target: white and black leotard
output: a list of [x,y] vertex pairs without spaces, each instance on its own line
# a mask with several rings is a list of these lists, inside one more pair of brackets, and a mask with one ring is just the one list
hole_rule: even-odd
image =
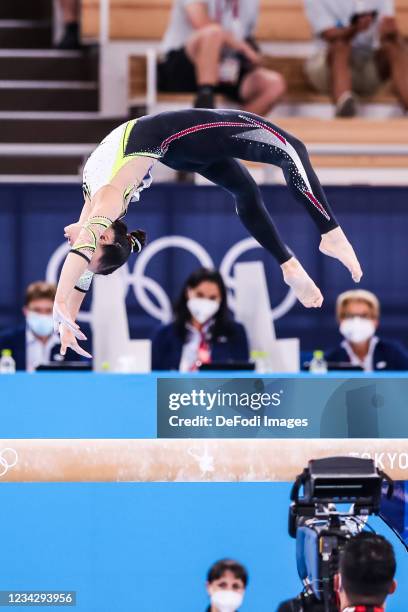
[[[126,123],[115,130],[102,142],[89,159],[84,170],[85,191],[92,195],[98,187],[107,182],[128,159],[137,156],[145,156],[158,159],[164,164],[174,169],[197,172],[211,181],[229,191],[235,197],[237,214],[253,237],[282,264],[292,256],[279,236],[275,226],[265,206],[258,186],[247,170],[237,159],[271,164],[281,168],[288,186],[296,199],[304,206],[315,222],[322,235],[338,226],[319,181],[312,167],[305,145],[298,139],[278,127],[254,114],[231,110],[189,109],[146,116]],[[141,190],[151,184],[148,176],[144,182],[128,190],[127,195],[138,199]],[[102,162],[110,156],[108,164]]]

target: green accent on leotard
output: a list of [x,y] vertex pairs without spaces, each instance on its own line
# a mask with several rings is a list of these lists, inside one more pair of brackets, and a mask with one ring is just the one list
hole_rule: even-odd
[[88,243],[73,244],[76,251],[86,250],[95,251],[98,243],[98,239],[92,227],[94,225],[99,225],[105,228],[105,230],[112,225],[112,221],[107,217],[100,216],[96,216],[90,218],[82,227],[90,233],[91,237],[91,241]]

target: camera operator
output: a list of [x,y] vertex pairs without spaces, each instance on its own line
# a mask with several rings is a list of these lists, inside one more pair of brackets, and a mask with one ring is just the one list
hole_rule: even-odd
[[[338,605],[337,612],[384,612],[386,597],[395,591],[396,585],[394,578],[396,567],[395,557],[392,545],[382,536],[367,532],[362,532],[348,540],[341,555],[340,560],[339,572],[334,576],[334,588],[337,594]],[[324,611],[324,604],[312,596],[308,597],[302,594],[297,598],[282,603],[278,608],[277,612],[291,612]]]
[[334,579],[334,587],[338,595],[339,607],[340,612],[382,612],[385,608],[385,601],[387,596],[395,592],[396,584],[394,579],[396,568],[396,561],[392,545],[382,536],[366,532],[362,532],[348,541],[341,556],[339,572]]

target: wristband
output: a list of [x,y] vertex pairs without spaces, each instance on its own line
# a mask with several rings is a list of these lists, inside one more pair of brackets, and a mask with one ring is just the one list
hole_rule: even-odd
[[92,282],[93,276],[93,272],[86,270],[81,276],[75,286],[75,289],[83,293],[87,293],[89,290]]

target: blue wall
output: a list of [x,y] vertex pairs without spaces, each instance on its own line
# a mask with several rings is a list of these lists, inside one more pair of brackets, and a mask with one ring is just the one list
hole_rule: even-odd
[[[407,188],[356,187],[326,188],[329,199],[360,257],[365,273],[361,286],[374,291],[380,298],[383,305],[382,331],[385,336],[398,338],[408,343],[407,307],[408,275],[405,270],[408,228]],[[43,277],[50,256],[63,241],[63,227],[77,218],[82,204],[80,187],[75,185],[0,185],[0,264],[1,268],[0,313],[0,329],[18,323],[21,318],[20,310],[25,286],[30,282]],[[203,245],[218,266],[229,248],[248,236],[235,214],[231,197],[217,188],[157,184],[143,194],[142,203],[132,207],[128,217],[129,226],[146,228],[151,241],[165,235],[177,234],[189,237]],[[281,336],[300,335],[305,350],[320,346],[328,347],[338,340],[333,314],[335,298],[339,292],[353,287],[349,275],[341,265],[317,253],[318,235],[306,213],[293,199],[285,187],[272,186],[263,188],[265,200],[286,241],[293,249],[325,294],[325,303],[321,311],[307,311],[298,305],[276,324]],[[155,257],[148,266],[148,274],[158,282],[174,300],[186,275],[197,266],[197,260],[190,254],[179,249],[167,249]],[[278,268],[269,254],[258,249],[249,251],[243,259],[262,259],[266,265],[272,304],[278,305],[286,293]],[[153,332],[159,322],[146,314],[137,302],[133,293],[128,293],[128,306],[133,337],[146,337]]]
[[[246,564],[250,573],[250,583],[243,612],[274,612],[278,601],[298,593],[299,583],[296,572],[294,542],[286,533],[289,484],[172,484],[3,484],[0,489],[0,502],[2,513],[0,536],[1,589],[8,590],[76,590],[78,594],[77,612],[204,612],[207,601],[204,589],[206,571],[214,560],[227,556],[235,557]],[[389,601],[388,612],[405,612],[408,599],[408,556],[386,527],[380,529],[393,542],[398,556],[399,590]]]

